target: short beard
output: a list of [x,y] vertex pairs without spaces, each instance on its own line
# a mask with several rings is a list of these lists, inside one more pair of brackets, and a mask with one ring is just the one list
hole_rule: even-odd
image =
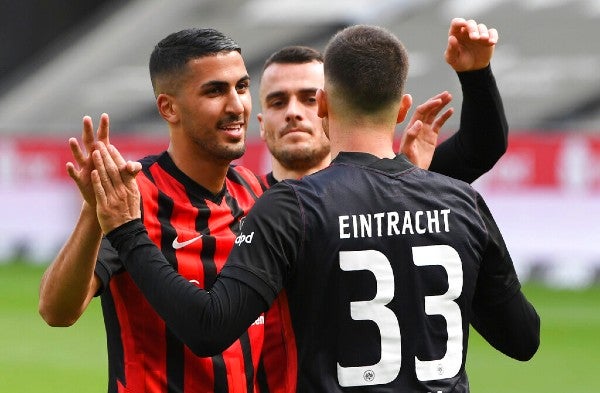
[[323,145],[316,149],[304,149],[298,150],[296,149],[271,152],[273,156],[281,165],[287,169],[296,171],[305,170],[309,170],[320,164],[329,154],[330,152],[329,146]]
[[211,155],[215,160],[219,160],[225,162],[230,162],[240,158],[244,155],[246,149],[245,136],[243,142],[234,146],[227,145],[223,146],[218,143],[211,141],[208,142],[202,139],[194,139],[195,143],[201,148],[201,150]]

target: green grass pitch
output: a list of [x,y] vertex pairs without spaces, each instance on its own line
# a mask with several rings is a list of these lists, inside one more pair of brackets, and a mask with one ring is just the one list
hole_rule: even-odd
[[[38,286],[44,267],[22,264],[5,264],[0,266],[0,391],[15,393],[43,392],[48,393],[70,392],[87,393],[106,392],[107,373],[105,337],[99,301],[95,300],[81,319],[71,328],[51,328],[46,325],[37,312]],[[541,285],[529,284],[524,287],[525,293],[536,307],[542,318],[542,342],[539,351],[530,362],[522,363],[506,357],[492,349],[475,332],[471,336],[467,366],[473,393],[597,393],[600,385],[600,286],[576,291],[549,289]]]

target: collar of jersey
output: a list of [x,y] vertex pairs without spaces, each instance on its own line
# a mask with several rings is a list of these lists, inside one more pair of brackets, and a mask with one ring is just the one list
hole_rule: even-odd
[[335,158],[332,163],[345,164],[350,164],[364,166],[387,172],[399,172],[414,168],[414,166],[404,154],[398,154],[394,159],[384,158],[382,159],[371,154],[360,152],[340,152]]

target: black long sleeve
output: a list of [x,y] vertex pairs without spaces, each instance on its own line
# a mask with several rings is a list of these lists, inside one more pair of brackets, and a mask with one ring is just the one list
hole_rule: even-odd
[[530,359],[537,351],[540,341],[540,318],[532,304],[528,301],[521,290],[521,285],[519,281],[507,248],[499,229],[485,201],[478,195],[477,204],[482,220],[487,230],[488,238],[477,280],[476,292],[473,298],[471,324],[482,336],[493,347],[506,355],[518,360],[525,361]]
[[110,232],[107,237],[117,251],[127,270],[136,284],[156,311],[165,321],[174,334],[198,356],[212,356],[220,353],[232,344],[269,306],[270,299],[266,299],[250,286],[233,278],[221,276],[209,291],[197,287],[178,274],[166,260],[160,251],[148,236],[141,220],[133,220]]
[[526,361],[532,358],[540,345],[540,319],[534,308],[520,290],[507,302],[494,306],[479,307],[474,305],[474,314],[471,322],[476,331],[493,347],[506,355],[521,361]]
[[457,73],[462,86],[463,98],[460,129],[449,138],[436,147],[429,170],[471,183],[485,173],[490,170],[505,152],[508,144],[508,126],[500,94],[490,66],[481,70]]

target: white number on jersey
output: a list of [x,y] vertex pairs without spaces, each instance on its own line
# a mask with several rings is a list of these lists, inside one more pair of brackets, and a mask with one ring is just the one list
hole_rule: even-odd
[[[350,302],[350,313],[353,320],[370,320],[377,324],[381,338],[381,356],[378,363],[370,365],[346,367],[337,364],[338,380],[343,387],[385,384],[391,382],[397,378],[400,372],[401,358],[401,334],[397,317],[387,306],[394,297],[394,277],[390,262],[384,254],[375,250],[365,250],[361,251],[340,251],[340,268],[345,271],[367,270],[373,273],[377,288],[375,297],[371,300]],[[442,359],[436,360],[422,361],[415,357],[416,376],[421,381],[450,378],[459,372],[462,362],[462,344],[463,336],[461,311],[455,300],[461,295],[463,284],[462,263],[456,250],[447,245],[435,245],[433,246],[412,247],[413,262],[416,266],[439,265],[446,270],[448,277],[448,291],[442,295],[432,296],[425,296],[425,311],[427,315],[440,315],[446,319],[448,338],[446,354]]]

